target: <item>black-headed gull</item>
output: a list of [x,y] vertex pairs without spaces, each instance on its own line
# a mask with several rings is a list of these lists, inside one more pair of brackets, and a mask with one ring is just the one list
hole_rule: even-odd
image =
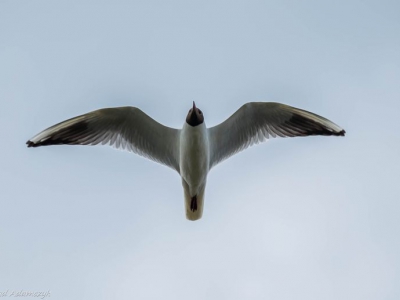
[[253,102],[245,104],[221,124],[210,128],[206,127],[203,114],[193,101],[193,106],[189,111],[182,129],[174,129],[160,124],[136,107],[121,107],[100,109],[65,121],[48,128],[27,141],[28,147],[33,147],[64,144],[73,145],[89,145],[106,144],[133,152],[170,167],[180,174],[184,191],[186,217],[190,220],[197,220],[201,218],[203,210],[205,186],[208,172],[219,163],[236,153],[247,148],[252,145],[273,137],[290,137],[316,135],[337,136],[345,136],[345,130],[329,120],[313,113],[283,104],[270,102]]

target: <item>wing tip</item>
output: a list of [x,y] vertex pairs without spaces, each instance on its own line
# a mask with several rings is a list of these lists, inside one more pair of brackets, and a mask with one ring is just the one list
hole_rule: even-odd
[[26,143],[26,144],[28,148],[31,147],[35,147],[39,146],[30,140],[29,139]]
[[341,131],[337,133],[337,136],[345,136],[346,132],[343,128]]

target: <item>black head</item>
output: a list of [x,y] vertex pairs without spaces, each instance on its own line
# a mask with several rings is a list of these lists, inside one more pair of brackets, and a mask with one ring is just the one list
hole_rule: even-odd
[[193,108],[189,110],[186,120],[187,124],[194,127],[203,123],[204,121],[204,117],[202,111],[195,106],[195,102],[193,100]]

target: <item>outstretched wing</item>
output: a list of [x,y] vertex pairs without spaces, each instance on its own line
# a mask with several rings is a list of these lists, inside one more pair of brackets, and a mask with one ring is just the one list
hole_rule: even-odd
[[135,107],[118,107],[101,109],[79,116],[64,121],[46,129],[27,141],[28,147],[33,147],[64,144],[73,145],[88,145],[107,144],[120,149],[124,149],[135,153],[165,165],[175,170],[179,173],[179,142],[180,130],[175,129],[164,126],[151,118],[139,109]]
[[268,102],[251,102],[245,104],[224,122],[214,127],[208,129],[210,141],[210,169],[217,164],[236,153],[245,149],[252,145],[273,137],[289,137],[319,135],[327,135],[344,136],[345,132],[342,128],[329,120],[313,113],[286,105],[278,103]]

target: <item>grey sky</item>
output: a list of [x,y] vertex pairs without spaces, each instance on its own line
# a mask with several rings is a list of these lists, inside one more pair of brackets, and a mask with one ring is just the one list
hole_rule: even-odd
[[[36,1],[0,1],[0,136],[3,143],[0,159],[1,204],[0,231],[0,290],[51,291],[51,299],[362,299],[400,299],[400,293],[400,200],[400,134],[400,5],[398,1],[147,1]],[[311,111],[330,119],[347,130],[346,138],[317,137],[273,140],[242,152],[213,169],[208,178],[203,219],[196,222],[188,222],[184,216],[183,193],[179,176],[167,168],[132,154],[105,147],[73,147],[63,146],[26,149],[25,141],[47,127],[68,118],[103,107],[135,105],[162,124],[180,129],[193,100],[203,112],[208,127],[222,122],[244,103],[250,101],[277,101]]]

